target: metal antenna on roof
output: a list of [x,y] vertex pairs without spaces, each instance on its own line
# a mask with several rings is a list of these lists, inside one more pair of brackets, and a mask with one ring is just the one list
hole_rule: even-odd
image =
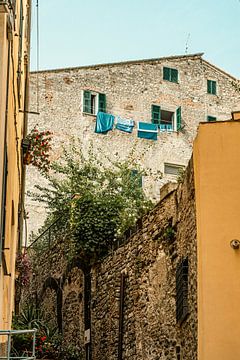
[[188,33],[188,34],[185,47],[185,54],[187,55],[188,54],[188,50],[190,37],[190,33]]

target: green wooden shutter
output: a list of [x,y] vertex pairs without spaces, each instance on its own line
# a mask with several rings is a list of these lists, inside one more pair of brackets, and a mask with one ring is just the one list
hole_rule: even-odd
[[152,123],[156,124],[160,124],[161,118],[161,110],[160,106],[156,105],[152,105]]
[[212,94],[216,95],[216,81],[212,81]]
[[177,124],[177,130],[178,132],[181,128],[181,107],[179,107],[176,111],[176,118],[177,122],[176,120]]
[[163,79],[166,80],[170,81],[170,68],[166,67],[163,67]]
[[84,91],[83,96],[83,112],[89,113],[93,113],[91,111],[91,92],[89,91]]
[[170,69],[171,71],[171,81],[174,82],[178,83],[178,70],[176,69]]
[[133,178],[137,177],[138,179],[138,186],[141,187],[142,187],[143,183],[142,179],[142,175],[139,174],[138,170],[134,169],[132,170],[131,171],[131,175]]
[[101,93],[99,93],[99,100],[98,107],[98,111],[105,112],[106,112],[106,95]]
[[207,91],[210,95],[212,92],[212,81],[211,80],[207,80]]
[[217,121],[217,118],[212,116],[207,116],[207,121],[210,122]]

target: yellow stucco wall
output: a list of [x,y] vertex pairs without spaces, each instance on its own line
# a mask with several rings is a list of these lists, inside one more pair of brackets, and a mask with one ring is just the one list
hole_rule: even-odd
[[232,239],[240,239],[240,122],[228,122],[221,122],[201,124],[194,145],[194,162],[196,197],[197,229],[198,259],[198,360],[240,360],[240,250],[234,250],[229,246]]
[[[22,54],[19,57],[19,44],[20,38],[19,34],[20,20],[20,0],[16,0],[16,6],[15,17],[10,9],[4,12],[0,4],[0,108],[0,208],[3,212],[2,196],[3,188],[2,184],[3,174],[3,160],[4,148],[7,149],[8,166],[7,179],[6,204],[5,241],[0,269],[0,329],[10,329],[14,304],[15,266],[16,255],[18,250],[20,225],[19,216],[19,209],[21,217],[21,194],[23,181],[22,176],[23,165],[22,160],[21,142],[23,137],[24,128],[24,123],[26,120],[26,115],[19,111],[24,109],[25,103],[25,84],[28,74],[29,36],[30,4],[31,0],[22,0],[23,10]],[[18,69],[21,73],[21,85],[18,86],[17,79]],[[5,258],[7,267],[7,274],[3,264],[3,257]],[[20,70],[18,67],[20,57],[21,59],[21,65]],[[10,57],[8,62],[8,52],[10,48]],[[12,25],[15,20],[15,29]]]

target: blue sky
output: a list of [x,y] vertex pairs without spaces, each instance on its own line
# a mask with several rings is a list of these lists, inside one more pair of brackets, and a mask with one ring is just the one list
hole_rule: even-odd
[[[140,59],[185,54],[186,48],[188,42],[188,53],[204,52],[204,58],[240,79],[240,0],[117,0],[39,0],[40,58],[40,69],[50,69]],[[36,70],[36,0],[33,1],[32,21],[32,54],[31,63],[32,70]]]

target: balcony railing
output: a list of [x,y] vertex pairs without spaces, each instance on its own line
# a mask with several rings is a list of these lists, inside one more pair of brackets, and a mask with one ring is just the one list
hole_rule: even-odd
[[0,13],[9,13],[10,11],[15,12],[15,10],[16,0],[0,0]]
[[[36,360],[35,351],[36,339],[36,335],[37,329],[33,329],[29,330],[0,330],[1,343],[1,347],[0,360]],[[12,337],[14,337],[14,335],[20,335],[18,334],[25,335],[32,334],[32,344],[31,349],[27,349],[23,352],[25,353],[17,354],[12,345]],[[7,339],[6,340],[3,338],[7,337]]]

